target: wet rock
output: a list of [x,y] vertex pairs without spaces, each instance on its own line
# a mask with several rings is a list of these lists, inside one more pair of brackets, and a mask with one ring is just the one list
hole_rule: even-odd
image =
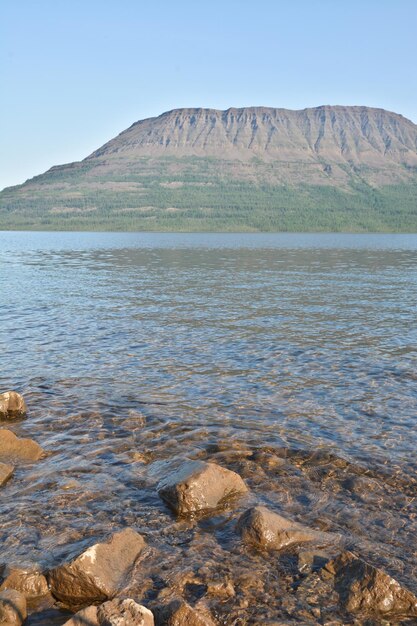
[[334,576],[334,587],[339,596],[341,605],[348,611],[353,613],[357,612],[365,615],[389,617],[393,616],[410,617],[417,617],[417,597],[400,585],[397,581],[381,570],[364,561],[347,550],[325,565],[324,572]]
[[78,612],[62,626],[100,626],[97,617],[97,606],[90,606],[84,609],[83,609]]
[[322,569],[331,558],[327,551],[319,550],[304,550],[299,552],[298,557],[298,570],[304,574],[316,571]]
[[123,585],[135,562],[145,545],[143,537],[132,529],[126,529],[112,535],[106,542],[95,544],[73,560],[50,571],[49,576],[49,583],[52,594],[65,605],[78,608],[94,602],[102,602],[115,596]]
[[143,606],[138,604],[133,599],[114,599],[114,600],[106,602],[97,607],[93,606],[88,607],[80,611],[64,624],[64,626],[154,626],[154,620],[152,612]]
[[386,495],[383,488],[376,479],[365,476],[354,476],[346,479],[341,483],[342,487],[358,499],[366,503],[375,503],[382,502]]
[[131,458],[133,462],[137,463],[148,464],[152,459],[152,454],[148,452],[143,453],[136,451],[132,453]]
[[235,577],[235,583],[237,591],[237,595],[241,597],[240,607],[242,602],[247,603],[249,598],[258,597],[265,592],[265,581],[262,576],[259,575],[259,571],[255,569],[253,571],[249,569],[240,574]]
[[160,626],[215,626],[215,623],[208,612],[193,608],[188,604],[181,600],[175,600],[162,609],[158,614],[157,624]]
[[61,485],[61,489],[65,491],[80,489],[83,485],[78,481],[74,479],[72,479],[67,482],[66,482]]
[[17,566],[11,565],[7,565],[3,573],[4,579],[0,587],[0,591],[7,589],[13,589],[20,592],[28,599],[37,598],[48,594],[49,590],[47,581],[45,577],[35,565]]
[[211,581],[207,583],[206,588],[206,594],[211,595],[221,598],[228,598],[236,596],[234,587],[231,581],[224,580],[222,581]]
[[253,455],[253,460],[263,468],[267,470],[275,470],[281,468],[286,465],[286,460],[280,457],[275,454],[272,454],[262,450],[257,450]]
[[6,429],[0,429],[0,459],[2,462],[11,460],[22,461],[33,461],[38,460],[43,457],[45,453],[41,446],[31,439],[19,438],[11,431]]
[[334,590],[332,584],[327,580],[323,580],[319,571],[311,573],[305,577],[295,586],[296,592],[293,599],[296,600],[291,615],[299,615],[299,611],[307,610],[313,614],[318,612],[323,620],[321,623],[327,624],[327,618],[335,614],[340,613],[337,594]]
[[238,522],[238,529],[244,541],[252,544],[259,548],[266,549],[282,549],[297,544],[314,541],[330,543],[331,539],[331,535],[327,533],[319,532],[287,519],[277,514],[262,506],[256,506],[246,511],[240,518]]
[[0,419],[4,420],[21,418],[25,417],[27,412],[27,408],[23,397],[18,393],[14,391],[7,391],[7,392],[0,394]]
[[9,479],[12,475],[14,471],[14,467],[11,465],[0,462],[0,486],[3,486]]
[[5,590],[0,593],[0,626],[21,626],[27,616],[26,601],[25,597],[20,592],[13,590]]
[[132,599],[116,599],[105,603],[97,608],[97,616],[99,626],[154,626],[154,618],[152,612],[144,606],[138,604]]
[[188,461],[176,471],[168,475],[158,486],[158,492],[160,496],[177,514],[182,515],[200,511],[214,509],[233,497],[248,491],[247,487],[239,475],[216,464],[199,461]]

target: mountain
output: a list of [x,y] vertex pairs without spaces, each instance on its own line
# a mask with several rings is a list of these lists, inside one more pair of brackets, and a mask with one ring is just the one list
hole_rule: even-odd
[[80,162],[55,167],[19,186],[5,189],[0,195],[0,228],[155,230],[278,230],[417,231],[417,126],[401,115],[380,109],[356,106],[322,106],[296,111],[263,107],[233,108],[223,111],[198,108],[173,110],[157,117],[139,121]]

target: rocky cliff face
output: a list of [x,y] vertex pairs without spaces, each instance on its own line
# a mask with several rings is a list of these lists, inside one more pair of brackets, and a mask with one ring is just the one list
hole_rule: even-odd
[[173,110],[155,118],[146,119],[136,123],[92,154],[89,158],[110,157],[117,154],[142,155],[209,156],[242,160],[251,160],[254,156],[269,161],[305,161],[314,162],[320,160],[331,162],[385,167],[390,164],[417,166],[417,126],[400,115],[380,109],[364,107],[323,106],[297,111],[262,107],[232,108],[225,111],[198,108]]

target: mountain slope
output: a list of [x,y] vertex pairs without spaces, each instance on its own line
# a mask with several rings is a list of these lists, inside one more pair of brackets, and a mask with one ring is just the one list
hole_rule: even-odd
[[0,228],[69,228],[171,230],[417,230],[417,126],[400,115],[380,109],[361,107],[323,106],[299,111],[258,107],[220,111],[208,109],[181,109],[168,112],[158,117],[139,121],[80,162],[56,167],[20,186],[4,190],[0,195]]

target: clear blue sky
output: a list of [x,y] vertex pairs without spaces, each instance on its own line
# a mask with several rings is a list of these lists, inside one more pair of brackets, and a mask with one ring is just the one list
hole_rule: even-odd
[[417,122],[417,0],[229,0],[204,2],[181,0],[145,2],[138,0],[0,0],[0,53],[2,94],[0,100],[1,140],[0,187],[22,182],[54,165],[81,159],[138,119],[157,115],[172,108],[194,106],[225,108],[232,106],[264,105],[298,109],[323,104],[359,104],[382,107],[398,112]]

